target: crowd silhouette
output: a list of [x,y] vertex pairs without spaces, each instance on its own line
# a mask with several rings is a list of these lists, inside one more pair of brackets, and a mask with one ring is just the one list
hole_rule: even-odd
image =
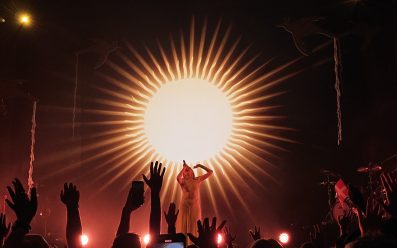
[[[355,248],[368,247],[397,247],[397,181],[392,173],[386,172],[379,175],[385,197],[383,202],[370,195],[365,199],[364,195],[354,186],[349,186],[349,202],[353,211],[339,217],[337,222],[340,232],[339,237],[333,242],[335,247],[351,247]],[[171,203],[168,207],[168,211],[164,211],[165,220],[168,226],[168,234],[160,234],[160,229],[162,208],[160,198],[161,190],[166,169],[159,161],[150,164],[150,174],[148,179],[144,174],[142,179],[150,189],[151,200],[149,225],[151,241],[146,247],[152,247],[164,235],[168,239],[176,237],[184,239],[188,237],[193,244],[186,247],[212,248],[221,247],[237,247],[236,236],[249,234],[234,233],[224,219],[219,225],[216,217],[197,220],[197,235],[190,233],[186,235],[178,234],[176,226],[179,212],[175,203]],[[7,187],[10,199],[5,200],[16,216],[16,221],[12,224],[7,222],[6,214],[0,214],[0,248],[39,248],[56,247],[51,245],[40,235],[30,233],[31,227],[30,225],[37,212],[38,204],[36,188],[32,188],[27,192],[18,178],[12,181],[12,186]],[[121,212],[120,222],[111,248],[137,248],[144,247],[138,234],[130,232],[130,222],[140,217],[131,215],[144,204],[143,194],[139,193],[132,184]],[[81,238],[82,232],[82,224],[79,211],[80,192],[74,183],[65,183],[60,195],[61,202],[65,205],[67,214],[66,239],[68,248],[82,248]],[[274,239],[269,239],[262,237],[260,227],[255,226],[249,232],[252,238],[251,248],[260,248],[265,247],[272,248],[283,247],[283,245]],[[321,228],[319,226],[308,241],[300,245],[301,248],[318,247],[325,247]],[[222,245],[218,244],[217,239],[218,234],[223,234],[224,240]]]

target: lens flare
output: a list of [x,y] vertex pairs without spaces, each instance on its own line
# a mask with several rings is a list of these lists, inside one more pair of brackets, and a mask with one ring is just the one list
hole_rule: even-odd
[[222,235],[218,233],[217,236],[217,242],[218,246],[222,244],[223,242],[223,236]]
[[150,243],[150,234],[146,234],[145,236],[144,234],[143,241],[146,246],[147,245]]
[[18,20],[21,25],[26,25],[26,26],[30,24],[31,22],[31,18],[29,14],[25,13],[20,13],[22,14],[19,14]]
[[85,246],[87,245],[89,241],[89,237],[85,234],[83,234],[82,236],[81,234],[80,240],[82,245]]
[[283,234],[282,232],[279,236],[279,240],[282,244],[286,244],[289,243],[290,238],[288,233],[283,232]]

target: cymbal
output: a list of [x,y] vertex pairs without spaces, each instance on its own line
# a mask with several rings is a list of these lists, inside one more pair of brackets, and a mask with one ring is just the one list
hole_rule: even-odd
[[335,177],[339,178],[340,176],[339,174],[330,170],[323,169],[319,171],[321,172],[320,173],[326,176]]
[[356,171],[360,173],[365,173],[374,172],[381,171],[382,169],[382,167],[378,165],[373,165],[375,166],[359,167]]

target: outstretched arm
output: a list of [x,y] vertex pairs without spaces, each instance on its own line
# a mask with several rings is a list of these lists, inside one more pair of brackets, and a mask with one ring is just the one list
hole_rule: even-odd
[[143,203],[144,199],[140,199],[141,197],[136,196],[133,194],[133,190],[132,185],[131,187],[128,194],[126,202],[122,210],[122,212],[119,226],[117,232],[116,236],[127,233],[129,232],[130,222],[130,216],[132,212],[133,211],[139,208]]
[[168,225],[168,234],[174,234],[176,233],[176,229],[175,225],[179,212],[179,210],[176,211],[176,207],[175,203],[171,202],[169,206],[168,212],[167,214],[164,210],[164,215],[167,223]]
[[22,247],[22,241],[24,237],[30,230],[30,224],[35,215],[37,211],[37,195],[36,188],[33,187],[30,192],[30,198],[23,187],[21,182],[17,178],[12,182],[14,189],[8,186],[7,187],[12,201],[6,199],[8,206],[15,212],[17,219],[13,224],[11,233],[6,240],[4,244],[4,248],[9,248]]
[[183,167],[182,169],[177,176],[177,180],[180,185],[183,183],[183,174],[187,167],[187,163],[186,165],[185,160],[183,160]]
[[151,190],[151,200],[150,225],[150,235],[155,236],[160,235],[161,215],[160,193],[162,186],[163,178],[165,171],[165,166],[162,170],[162,163],[158,163],[156,160],[155,164],[151,163],[150,170],[150,179],[143,175],[144,180]]
[[233,236],[231,232],[231,228],[225,227],[224,230],[225,243],[227,246],[227,248],[232,248],[235,246],[233,245],[236,239],[236,234]]
[[206,172],[207,173],[203,175],[198,177],[199,182],[200,181],[203,181],[209,177],[213,174],[213,171],[205,166],[200,164],[196,164],[198,165],[194,166],[194,168],[201,168],[205,170]]
[[79,202],[80,194],[75,185],[71,184],[64,183],[64,188],[61,192],[60,197],[61,200],[65,205],[67,209],[67,216],[66,237],[69,248],[78,248],[82,247],[80,240],[82,233],[82,226],[79,211]]
[[7,225],[6,219],[6,215],[2,213],[0,213],[0,247],[3,247],[3,243],[5,238],[9,232],[10,228],[10,224]]

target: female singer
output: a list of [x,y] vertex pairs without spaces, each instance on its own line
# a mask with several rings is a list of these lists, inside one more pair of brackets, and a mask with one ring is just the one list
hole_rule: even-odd
[[189,233],[196,234],[197,232],[197,220],[201,219],[200,197],[200,191],[199,191],[202,180],[203,181],[212,175],[213,171],[203,165],[198,164],[193,167],[194,169],[201,168],[205,170],[206,174],[196,177],[192,168],[190,167],[183,160],[183,168],[177,176],[177,180],[182,189],[182,197],[179,208],[180,212],[178,219],[178,231],[185,234]]

